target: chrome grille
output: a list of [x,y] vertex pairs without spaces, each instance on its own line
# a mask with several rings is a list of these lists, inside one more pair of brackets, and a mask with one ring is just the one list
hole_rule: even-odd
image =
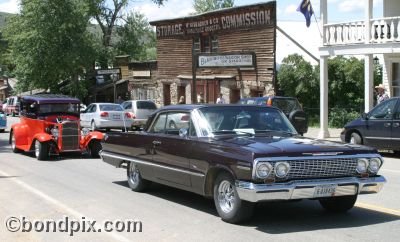
[[[351,158],[337,158],[335,159],[320,159],[288,160],[291,168],[290,169],[288,176],[283,179],[277,179],[280,180],[304,179],[311,178],[330,178],[339,177],[354,176],[356,173],[357,159]],[[276,162],[272,162],[273,165]]]
[[61,136],[62,140],[62,148],[64,151],[77,150],[79,149],[79,127],[78,122],[67,122],[63,123]]

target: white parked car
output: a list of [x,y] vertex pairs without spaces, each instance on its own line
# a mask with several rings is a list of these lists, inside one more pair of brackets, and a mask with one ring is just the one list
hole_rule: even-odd
[[120,104],[110,103],[93,103],[88,106],[86,110],[80,114],[80,122],[82,127],[88,127],[93,130],[102,129],[110,130],[108,129],[120,129],[125,130],[130,128],[132,124],[132,118],[130,117],[131,113],[125,112]]
[[146,123],[148,118],[157,108],[156,104],[153,101],[149,100],[128,100],[130,101],[126,101],[121,104],[125,111],[130,113],[130,115],[132,122],[132,129],[136,130],[137,129],[145,126]]

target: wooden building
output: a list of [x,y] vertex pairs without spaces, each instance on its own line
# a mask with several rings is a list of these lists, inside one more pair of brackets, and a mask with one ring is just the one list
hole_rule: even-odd
[[[162,99],[160,104],[165,105],[177,103],[180,96],[185,96],[186,103],[190,103],[197,98],[191,97],[195,89],[197,95],[203,95],[204,100],[209,103],[215,103],[219,93],[223,94],[224,99],[229,103],[236,103],[241,97],[258,96],[274,94],[275,78],[276,16],[276,1],[218,10],[202,14],[173,19],[154,21],[149,24],[156,26],[157,42],[157,54],[158,72],[157,76],[158,90]],[[216,68],[212,67],[193,68],[193,58],[205,53],[212,55],[224,55],[228,53],[237,53],[234,57],[240,58],[242,53],[251,53],[254,57],[254,65],[247,67],[237,67],[233,65],[220,66]],[[192,87],[194,70],[196,75],[196,87]],[[228,57],[224,61],[232,62]]]
[[[99,85],[94,86],[94,89],[90,92],[94,94],[89,96],[88,103],[93,102],[113,102],[119,95],[124,100],[153,100],[159,104],[160,97],[157,88],[157,82],[156,78],[157,68],[157,61],[131,62],[128,54],[123,56],[117,56],[115,62],[115,69],[119,69],[118,79],[112,80],[114,78],[108,78],[107,81]],[[113,97],[115,92],[115,98]]]

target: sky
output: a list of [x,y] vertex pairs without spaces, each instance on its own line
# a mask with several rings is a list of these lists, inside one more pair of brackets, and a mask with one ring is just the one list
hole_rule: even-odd
[[[278,26],[295,39],[304,47],[314,55],[318,57],[318,47],[320,44],[320,36],[318,26],[315,22],[319,20],[319,15],[320,0],[311,0],[316,19],[312,18],[311,27],[306,28],[304,16],[296,10],[302,0],[277,0],[277,12]],[[193,0],[167,0],[163,6],[158,6],[150,0],[132,0],[125,12],[136,11],[141,12],[150,21],[165,19],[182,17],[194,12],[193,4]],[[365,0],[328,0],[328,23],[333,23],[355,21],[364,19]],[[306,59],[314,64],[317,64],[312,58],[308,56],[279,32],[277,34],[277,62],[280,63],[285,56],[294,53],[302,54]],[[20,0],[0,0],[0,12],[18,13],[19,9],[18,4]],[[375,18],[382,17],[382,11],[383,0],[373,0],[374,5],[373,14]],[[268,0],[263,1],[259,0],[234,0],[235,6],[239,6],[263,2],[268,2]]]

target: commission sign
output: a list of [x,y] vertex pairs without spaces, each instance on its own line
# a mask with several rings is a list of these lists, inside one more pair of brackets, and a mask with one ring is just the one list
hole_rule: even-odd
[[255,65],[255,54],[253,53],[231,53],[233,54],[229,54],[207,55],[198,55],[198,59],[197,66],[198,68],[202,68],[225,67],[254,67]]

